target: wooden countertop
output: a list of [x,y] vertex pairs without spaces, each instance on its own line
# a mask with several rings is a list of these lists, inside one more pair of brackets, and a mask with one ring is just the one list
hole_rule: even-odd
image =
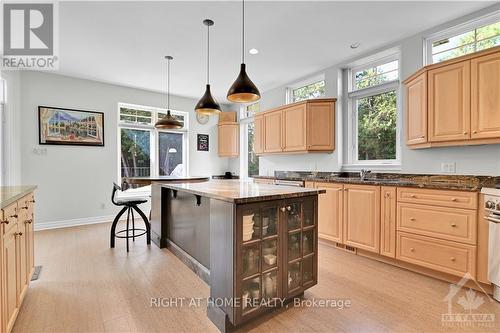
[[2,209],[9,205],[13,203],[24,196],[34,191],[38,187],[32,185],[30,186],[5,186],[0,187],[0,209]]
[[325,190],[312,188],[307,188],[287,186],[281,186],[266,184],[260,184],[247,180],[211,180],[206,182],[188,183],[161,183],[160,186],[175,190],[182,191],[219,200],[237,204],[264,201],[276,200],[296,197],[300,197],[325,193]]

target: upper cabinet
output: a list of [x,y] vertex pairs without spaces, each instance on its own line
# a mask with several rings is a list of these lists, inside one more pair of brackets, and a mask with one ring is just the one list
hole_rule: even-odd
[[313,99],[287,105],[260,113],[259,115],[255,116],[255,153],[260,154],[293,153],[326,152],[333,152],[335,145],[334,139],[335,135],[335,105],[336,99]]
[[219,116],[218,131],[218,155],[221,157],[239,157],[239,125],[236,121],[236,112],[224,112]]
[[413,75],[404,82],[406,94],[407,139],[408,148],[426,148],[436,146],[453,146],[500,143],[500,46],[487,50],[425,67]]

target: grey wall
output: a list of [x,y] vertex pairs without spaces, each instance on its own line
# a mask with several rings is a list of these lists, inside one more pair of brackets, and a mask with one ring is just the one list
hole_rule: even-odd
[[[19,152],[20,166],[19,175],[12,183],[38,185],[37,196],[37,224],[60,221],[65,223],[70,219],[97,220],[108,217],[116,212],[116,208],[110,204],[110,198],[112,182],[118,179],[118,151],[117,111],[119,102],[158,107],[164,107],[165,96],[163,94],[40,72],[21,72],[19,80],[20,103],[17,116],[21,122],[16,125],[18,129],[14,141],[19,142]],[[101,111],[105,113],[105,147],[38,146],[38,130],[37,109],[39,105]],[[196,101],[192,99],[172,96],[171,101],[171,109],[189,112],[189,174],[194,175],[207,175],[218,174],[228,169],[228,160],[217,157],[217,117],[212,117],[207,125],[198,125],[193,109]],[[210,152],[200,152],[196,150],[196,133],[210,134]],[[48,151],[46,155],[35,154],[34,149],[44,148]]]
[[[333,154],[309,154],[295,155],[261,156],[259,169],[261,175],[271,175],[276,170],[332,171],[337,171],[341,169],[343,161],[347,160],[347,150],[341,151],[343,144],[347,139],[347,117],[344,116],[347,112],[343,98],[339,76],[342,71],[348,64],[366,56],[392,48],[398,48],[401,54],[400,63],[400,78],[404,79],[423,66],[423,49],[424,37],[431,34],[484,15],[500,8],[499,4],[492,6],[403,40],[366,53],[358,58],[349,60],[330,67],[318,73],[312,73],[308,77],[297,78],[297,82],[321,73],[325,73],[326,87],[326,97],[338,97],[336,131],[337,147]],[[408,173],[441,173],[441,163],[448,162],[456,162],[456,174],[500,175],[500,145],[491,145],[444,148],[434,148],[422,150],[410,150],[405,146],[406,129],[403,125],[400,137],[401,145],[401,172]],[[286,85],[262,93],[261,109],[264,110],[285,104]],[[401,106],[399,120],[400,124],[405,124],[405,112]],[[406,97],[402,88],[402,106]]]

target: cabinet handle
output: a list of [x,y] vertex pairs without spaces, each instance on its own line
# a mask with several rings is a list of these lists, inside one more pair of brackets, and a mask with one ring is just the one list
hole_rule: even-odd
[[28,206],[23,206],[25,207],[21,207],[20,209],[28,209]]
[[424,136],[420,136],[420,139],[424,139],[426,137]]
[[16,218],[19,216],[16,214],[9,216],[12,218]]
[[467,132],[463,132],[464,135],[467,135],[469,133]]
[[286,209],[287,211],[291,211],[291,206],[287,206]]
[[450,200],[454,202],[458,201],[457,198],[453,198]]
[[346,188],[343,190],[347,192],[349,190]]
[[412,217],[411,216],[410,221],[416,221],[416,218]]
[[453,223],[452,222],[451,227],[456,227],[456,225],[457,224]]
[[413,252],[416,250],[414,248],[410,248],[410,251]]
[[343,189],[341,188],[339,188],[338,191],[343,191]]
[[30,201],[31,203],[35,203],[35,200],[34,199]]
[[471,132],[474,134],[477,134],[477,131],[475,130]]
[[33,220],[31,219],[29,219],[25,221],[25,224],[31,224]]
[[3,224],[8,225],[9,223],[9,221],[7,220],[3,220],[5,221],[1,221],[0,224]]
[[410,197],[412,198],[416,198],[416,195],[415,194],[411,194]]
[[23,234],[22,232],[18,232],[14,233],[14,235],[15,237],[20,236],[24,235]]
[[454,262],[455,260],[456,262],[456,258],[455,257],[451,257],[450,260]]
[[285,207],[281,207],[281,211],[284,212],[286,211],[286,208]]

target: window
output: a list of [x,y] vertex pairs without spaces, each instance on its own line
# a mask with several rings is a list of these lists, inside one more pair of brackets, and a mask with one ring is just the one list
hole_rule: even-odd
[[500,18],[498,12],[492,15],[463,25],[427,38],[426,43],[427,58],[426,60],[428,64],[436,63],[489,48],[500,45]]
[[301,101],[309,99],[318,98],[325,96],[325,82],[324,75],[321,75],[310,79],[306,81],[302,81],[293,85],[287,89],[287,102],[292,103]]
[[254,119],[253,117],[255,113],[260,111],[260,105],[258,101],[257,103],[251,104],[242,108],[240,119],[240,140],[241,144],[240,149],[240,177],[245,178],[252,177],[259,174],[259,157],[255,154],[254,147]]
[[155,122],[166,115],[166,110],[141,106],[123,104],[119,104],[119,131],[120,177],[141,177],[163,175],[175,175],[180,176],[187,175],[187,134],[188,114],[185,112],[175,111],[171,111],[173,116],[185,124],[184,128],[177,130],[159,130],[153,127]]
[[380,166],[385,165],[393,166],[399,164],[398,123],[397,119],[399,80],[399,61],[397,55],[392,55],[369,64],[351,68],[348,72],[350,79],[348,95],[350,112],[348,134],[349,147],[348,164],[353,166],[372,165]]

